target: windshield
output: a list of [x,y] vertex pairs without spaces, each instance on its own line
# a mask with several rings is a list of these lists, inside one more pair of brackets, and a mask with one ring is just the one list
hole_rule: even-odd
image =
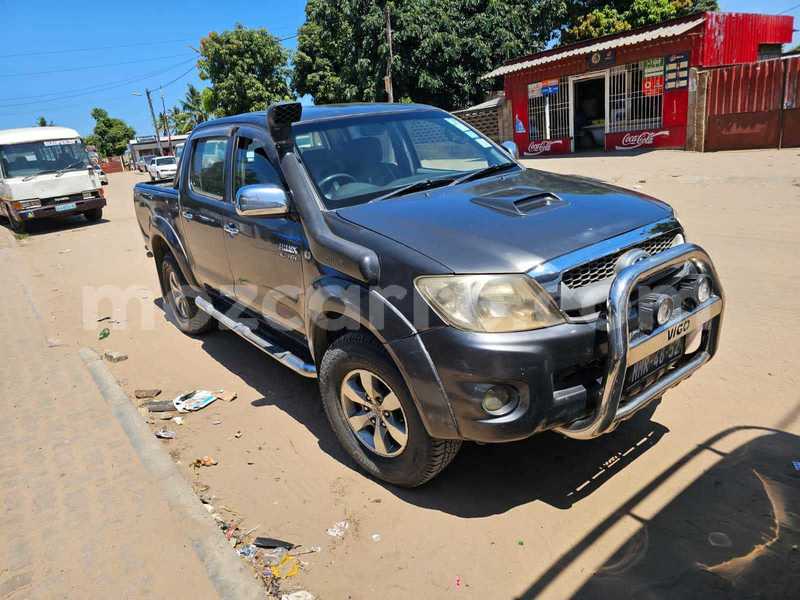
[[176,163],[175,157],[165,157],[161,158],[157,158],[154,163],[160,166],[167,165],[175,165]]
[[15,144],[0,146],[0,161],[4,175],[9,178],[35,176],[44,173],[54,173],[60,170],[77,170],[86,169],[90,164],[88,155],[81,139],[66,139]]
[[431,111],[402,114],[371,115],[326,122],[298,124],[293,127],[295,145],[327,208],[332,209],[367,202],[408,186],[410,192],[430,181],[441,185],[467,173],[504,164],[514,165],[508,156],[480,134],[457,119],[444,113]]

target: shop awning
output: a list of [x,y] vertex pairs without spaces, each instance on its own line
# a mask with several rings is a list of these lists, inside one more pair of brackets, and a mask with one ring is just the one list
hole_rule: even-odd
[[625,46],[629,46],[665,38],[678,37],[704,22],[704,16],[691,21],[661,27],[584,46],[570,48],[566,48],[562,51],[535,58],[501,66],[480,78],[485,79],[501,76],[571,57],[590,54],[597,52]]

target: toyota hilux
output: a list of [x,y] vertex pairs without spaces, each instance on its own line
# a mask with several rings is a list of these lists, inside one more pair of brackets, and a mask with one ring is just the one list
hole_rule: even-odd
[[219,327],[234,332],[300,376],[318,379],[322,404],[336,437],[355,462],[370,475],[401,486],[417,486],[433,478],[452,460],[464,440],[488,443],[515,441],[550,429],[577,439],[591,439],[610,432],[703,366],[717,351],[724,308],[724,291],[708,253],[689,242],[671,206],[654,198],[588,178],[557,175],[521,165],[512,142],[499,145],[453,115],[433,107],[410,104],[370,104],[303,107],[297,103],[281,103],[261,112],[217,119],[198,126],[188,138],[174,182],[158,185],[139,183],[134,188],[135,209],[148,253],[154,258],[169,316],[184,333],[197,336]]

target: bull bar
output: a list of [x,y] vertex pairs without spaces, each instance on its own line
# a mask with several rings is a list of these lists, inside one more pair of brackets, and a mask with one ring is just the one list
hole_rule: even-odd
[[[607,303],[608,356],[598,405],[593,414],[586,418],[555,429],[566,436],[578,439],[592,439],[614,430],[619,423],[631,417],[665,392],[691,375],[715,355],[718,347],[725,301],[721,283],[709,255],[700,247],[694,244],[681,244],[622,269],[615,278],[611,286]],[[658,273],[689,262],[693,263],[699,272],[708,276],[712,284],[712,294],[708,300],[657,328],[649,335],[640,335],[631,341],[629,332],[630,296],[640,282]],[[671,328],[689,321],[683,335],[696,331],[711,321],[705,346],[697,350],[688,362],[667,373],[649,387],[632,396],[621,406],[628,367],[677,339],[670,335]]]

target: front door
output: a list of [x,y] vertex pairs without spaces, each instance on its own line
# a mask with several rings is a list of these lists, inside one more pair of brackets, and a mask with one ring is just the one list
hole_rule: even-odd
[[[307,247],[302,225],[295,215],[256,217],[241,216],[233,212],[225,222],[225,238],[233,276],[236,299],[242,304],[265,316],[276,324],[291,331],[304,332],[303,308],[304,304],[302,257]],[[238,132],[234,143],[231,192],[234,199],[239,188],[245,185],[272,184],[285,187],[278,170],[271,159],[267,141],[263,133],[255,129],[243,128]]]
[[225,196],[225,178],[229,139],[226,134],[195,138],[192,144],[188,176],[181,183],[181,211],[179,217],[193,271],[199,282],[229,295],[232,291],[232,277],[224,240],[223,227],[226,216],[234,209]]

